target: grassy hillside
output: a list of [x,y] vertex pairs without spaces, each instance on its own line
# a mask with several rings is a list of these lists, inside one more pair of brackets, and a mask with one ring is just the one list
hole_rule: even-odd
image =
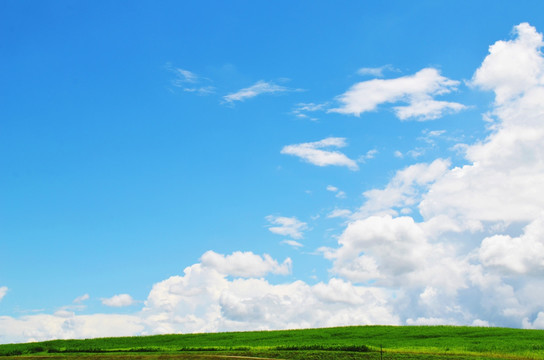
[[[0,356],[4,357],[38,355],[54,358],[70,356],[77,354],[79,358],[103,358],[106,353],[108,359],[116,358],[147,359],[157,358],[159,352],[163,358],[180,358],[187,359],[198,355],[199,359],[204,355],[214,358],[225,355],[238,355],[290,359],[348,359],[363,358],[367,359],[416,358],[509,358],[544,359],[544,331],[497,328],[434,326],[413,327],[407,326],[396,327],[388,326],[360,326],[319,329],[197,334],[89,339],[85,340],[58,340],[36,343],[0,345]],[[382,346],[385,353],[379,352]]]

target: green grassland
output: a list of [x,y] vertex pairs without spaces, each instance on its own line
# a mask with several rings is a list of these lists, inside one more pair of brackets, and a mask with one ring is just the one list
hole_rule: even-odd
[[333,328],[298,330],[242,332],[127,337],[78,340],[57,340],[33,343],[0,345],[0,359],[23,359],[68,360],[72,357],[89,360],[111,360],[224,359],[255,357],[273,359],[441,359],[544,359],[544,330],[528,330],[501,328],[437,326],[354,326]]

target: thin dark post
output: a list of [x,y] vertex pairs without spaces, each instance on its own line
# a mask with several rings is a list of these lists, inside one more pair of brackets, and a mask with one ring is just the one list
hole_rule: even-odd
[[383,360],[383,348],[381,344],[380,347],[380,359]]

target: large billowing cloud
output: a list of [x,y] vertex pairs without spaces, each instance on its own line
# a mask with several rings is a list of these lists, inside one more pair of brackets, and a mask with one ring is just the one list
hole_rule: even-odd
[[[281,265],[267,255],[260,256],[249,252],[243,253],[238,252],[228,255],[207,252],[202,257],[202,262],[187,267],[181,276],[174,276],[154,284],[142,310],[132,315],[104,314],[80,315],[63,310],[51,315],[42,314],[18,318],[0,317],[0,342],[25,341],[36,341],[54,338],[79,338],[103,336],[124,336],[142,334],[264,329],[300,328],[363,324],[398,324],[399,320],[388,303],[389,291],[374,287],[355,286],[351,282],[336,278],[313,285],[300,281],[282,284],[273,284],[261,277],[271,273],[286,273],[291,262],[287,258]],[[255,269],[249,269],[252,263],[257,265]]]
[[[516,39],[501,41],[490,47],[490,52],[473,77],[473,85],[496,93],[493,111],[488,115],[494,118],[490,134],[485,140],[465,147],[467,165],[451,168],[448,161],[439,159],[430,164],[416,164],[398,172],[386,187],[365,192],[366,201],[339,239],[339,249],[323,249],[325,255],[334,262],[333,273],[356,282],[371,282],[375,285],[401,290],[406,309],[398,309],[406,323],[467,323],[534,327],[539,326],[544,308],[540,300],[544,294],[542,281],[538,277],[544,270],[544,235],[542,215],[544,208],[544,79],[544,68],[542,35],[526,23],[515,27]],[[402,214],[410,214],[413,209],[422,217],[419,222]]]
[[153,286],[142,312],[146,325],[151,332],[182,332],[263,329],[300,328],[355,324],[366,324],[379,323],[396,324],[400,320],[392,313],[392,309],[387,303],[387,291],[371,287],[356,286],[347,281],[335,278],[326,283],[319,283],[312,286],[300,281],[290,283],[275,285],[262,278],[240,278],[228,280],[225,275],[214,269],[204,267],[199,263],[185,269],[183,276],[174,276]]
[[[19,317],[0,317],[0,342],[35,340],[55,338],[233,330],[295,328],[358,324],[465,324],[544,328],[544,255],[544,64],[542,35],[526,23],[515,27],[515,39],[495,43],[471,81],[475,91],[482,89],[496,93],[493,109],[486,117],[494,119],[488,137],[476,144],[465,144],[466,165],[453,167],[448,159],[437,159],[429,163],[414,164],[397,172],[384,188],[365,191],[365,202],[353,212],[345,211],[343,215],[349,217],[336,245],[319,250],[330,263],[330,280],[312,285],[300,280],[277,282],[278,276],[290,274],[292,263],[289,257],[282,262],[267,256],[242,251],[226,255],[210,251],[202,255],[200,262],[186,268],[183,273],[154,284],[141,310],[130,315],[107,314],[79,315],[63,310],[51,315],[44,314]],[[408,92],[409,86],[403,85],[396,96],[383,99],[417,99],[450,91],[456,84],[431,69],[402,80],[401,84],[420,85],[422,90]],[[322,149],[327,146],[344,146],[344,139],[330,138],[320,142],[293,145],[291,153],[317,165],[342,165],[356,167],[343,154]],[[294,218],[270,217],[270,221],[278,228],[277,233],[295,238],[302,237],[303,223]],[[372,109],[379,103],[358,104],[355,92],[347,97],[342,111],[356,114]]]

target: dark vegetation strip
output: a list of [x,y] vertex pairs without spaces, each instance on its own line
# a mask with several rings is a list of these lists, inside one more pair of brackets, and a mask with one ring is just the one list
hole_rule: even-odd
[[[44,353],[53,354],[86,353],[149,353],[163,352],[160,348],[141,348],[119,349],[83,348],[78,348],[62,349],[51,347],[39,346],[31,346],[24,349],[15,349],[1,353],[0,351],[0,356],[9,356],[28,355]],[[311,345],[303,345],[275,346],[265,349],[268,351],[305,351],[309,350],[330,351],[368,352],[371,352],[370,348],[364,345],[332,346],[327,346],[315,344]],[[183,352],[213,352],[228,351],[230,352],[251,351],[252,347],[246,346],[244,347],[183,347],[177,350]]]

